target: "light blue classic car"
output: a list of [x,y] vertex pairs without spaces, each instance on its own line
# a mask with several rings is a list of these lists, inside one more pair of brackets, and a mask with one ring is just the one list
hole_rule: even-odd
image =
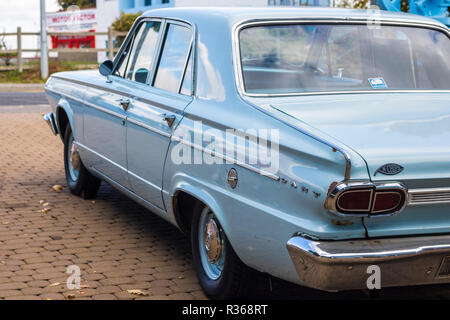
[[99,73],[91,71],[65,72],[52,75],[45,87],[52,109],[45,117],[55,135],[59,134],[64,143],[64,158],[67,183],[73,194],[91,198],[95,196],[101,181],[105,181],[191,236],[194,263],[200,283],[207,295],[213,298],[239,297],[249,292],[257,270],[297,284],[329,291],[367,288],[370,271],[378,267],[381,273],[381,287],[450,282],[450,33],[448,28],[433,20],[411,15],[324,8],[234,8],[181,8],[149,11],[137,20],[114,60],[103,62]]

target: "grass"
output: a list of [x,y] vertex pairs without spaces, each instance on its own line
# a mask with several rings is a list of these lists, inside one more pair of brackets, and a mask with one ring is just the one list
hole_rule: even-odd
[[[40,77],[40,68],[38,60],[37,62],[33,62],[26,64],[30,68],[20,72],[16,70],[10,71],[0,71],[0,83],[45,83],[46,80],[42,80]],[[49,61],[49,74],[52,74],[56,72],[67,71],[81,70],[88,69],[97,69],[99,65],[95,64],[91,64],[83,62],[76,62],[54,61]]]

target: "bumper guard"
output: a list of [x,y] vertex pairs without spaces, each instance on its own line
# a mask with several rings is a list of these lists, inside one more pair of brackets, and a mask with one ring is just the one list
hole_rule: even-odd
[[53,112],[49,113],[44,116],[44,119],[47,123],[51,129],[54,135],[56,135],[58,134],[58,130],[56,124],[55,118]]

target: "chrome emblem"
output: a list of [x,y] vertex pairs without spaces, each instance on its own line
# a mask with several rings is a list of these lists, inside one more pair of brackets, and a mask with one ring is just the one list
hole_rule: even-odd
[[374,174],[374,176],[378,173],[380,173],[386,175],[395,175],[403,171],[405,169],[402,166],[394,163],[387,163],[389,164],[385,164],[377,169]]
[[236,188],[238,181],[238,176],[237,171],[233,168],[231,169],[230,169],[227,175],[227,181],[230,186],[232,189]]

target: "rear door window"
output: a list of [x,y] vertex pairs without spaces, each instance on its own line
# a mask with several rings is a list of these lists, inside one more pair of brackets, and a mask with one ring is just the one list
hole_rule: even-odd
[[166,35],[159,63],[154,82],[154,87],[177,93],[179,92],[183,75],[188,61],[188,54],[189,56],[192,40],[192,32],[188,27],[176,24],[168,23],[166,30]]

